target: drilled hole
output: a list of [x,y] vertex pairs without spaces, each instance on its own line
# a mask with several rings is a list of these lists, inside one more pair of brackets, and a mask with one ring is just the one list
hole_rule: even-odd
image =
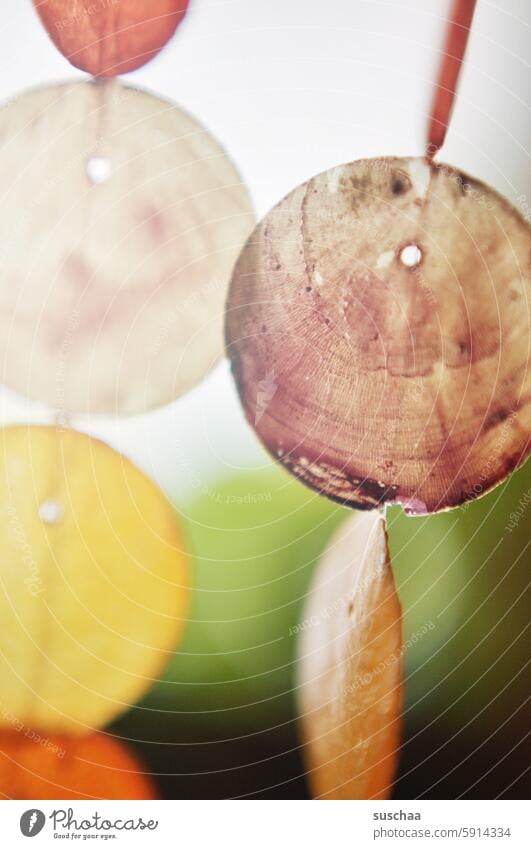
[[89,179],[93,184],[100,184],[106,182],[112,174],[112,166],[110,161],[108,158],[101,156],[93,156],[88,159],[86,165],[86,172]]
[[58,523],[63,517],[64,511],[62,506],[54,499],[48,499],[42,503],[39,508],[39,516],[44,523],[52,525]]
[[400,254],[400,260],[405,267],[409,268],[413,268],[419,265],[422,259],[422,253],[419,247],[413,243],[403,248]]

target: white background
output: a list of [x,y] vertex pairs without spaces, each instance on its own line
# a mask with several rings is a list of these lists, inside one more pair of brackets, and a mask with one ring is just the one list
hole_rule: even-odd
[[[524,803],[503,800],[496,803],[482,801],[460,802],[390,802],[380,803],[359,801],[316,804],[310,801],[268,802],[250,801],[242,802],[211,801],[161,802],[53,802],[31,803],[47,815],[55,809],[72,809],[77,820],[93,816],[95,811],[111,820],[141,817],[160,821],[157,831],[124,832],[115,840],[64,840],[53,837],[53,828],[48,820],[33,844],[19,832],[19,820],[22,813],[30,807],[26,802],[4,802],[0,811],[3,843],[8,847],[23,845],[27,847],[71,846],[122,847],[135,846],[201,849],[269,849],[273,846],[287,848],[323,849],[333,840],[340,840],[345,849],[358,849],[368,847],[402,846],[406,849],[443,849],[458,846],[473,848],[494,846],[521,849],[529,845],[526,839],[528,832],[524,818]],[[511,838],[436,839],[373,839],[373,829],[442,828],[477,827],[481,825],[511,827]],[[421,812],[421,821],[373,821],[373,812]],[[204,815],[208,803],[208,816]]]

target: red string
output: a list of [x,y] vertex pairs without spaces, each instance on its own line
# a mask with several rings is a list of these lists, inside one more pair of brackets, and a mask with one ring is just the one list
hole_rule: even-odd
[[454,0],[447,31],[445,44],[431,108],[428,126],[427,142],[428,158],[432,159],[444,142],[453,107],[458,80],[466,48],[475,7],[477,0]]

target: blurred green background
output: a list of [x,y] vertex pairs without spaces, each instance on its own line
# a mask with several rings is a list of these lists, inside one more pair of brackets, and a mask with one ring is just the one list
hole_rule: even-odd
[[[294,674],[297,624],[303,620],[303,602],[316,561],[337,524],[347,517],[347,511],[319,497],[277,467],[258,473],[244,473],[208,486],[180,508],[193,552],[195,589],[190,624],[180,649],[145,700],[113,726],[113,731],[131,741],[151,771],[158,774],[159,791],[168,798],[224,798],[233,796],[303,798],[308,794],[297,731]],[[525,796],[527,714],[525,693],[529,691],[528,579],[531,475],[529,464],[492,493],[455,511],[422,519],[406,517],[399,507],[388,511],[390,545],[395,577],[403,607],[405,642],[426,624],[434,625],[407,650],[405,733],[395,793],[396,798],[508,798]]]

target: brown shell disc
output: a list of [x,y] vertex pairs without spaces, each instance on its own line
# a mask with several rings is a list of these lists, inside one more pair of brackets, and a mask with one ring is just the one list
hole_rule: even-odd
[[333,799],[389,799],[397,766],[401,735],[403,643],[401,609],[392,574],[384,519],[375,513],[351,516],[333,537],[318,567],[303,616],[303,634],[299,647],[299,704],[310,784],[314,797]]
[[356,161],[318,175],[289,194],[260,223],[244,248],[233,274],[226,323],[227,347],[246,415],[269,450],[294,474],[328,497],[361,509],[400,501],[410,512],[423,513],[456,506],[491,489],[528,456],[531,425],[529,358],[530,324],[528,304],[531,255],[530,228],[516,210],[493,190],[447,166],[411,157]]
[[8,103],[0,112],[0,181],[2,197],[0,224],[3,237],[0,252],[0,380],[18,392],[67,412],[132,414],[169,403],[201,379],[223,353],[223,306],[233,264],[254,222],[248,194],[236,170],[216,140],[190,116],[166,101],[114,81],[54,86],[31,91]]
[[172,36],[186,13],[189,0],[33,0],[34,5],[53,43],[74,66],[96,76],[113,77],[139,68],[156,56]]

